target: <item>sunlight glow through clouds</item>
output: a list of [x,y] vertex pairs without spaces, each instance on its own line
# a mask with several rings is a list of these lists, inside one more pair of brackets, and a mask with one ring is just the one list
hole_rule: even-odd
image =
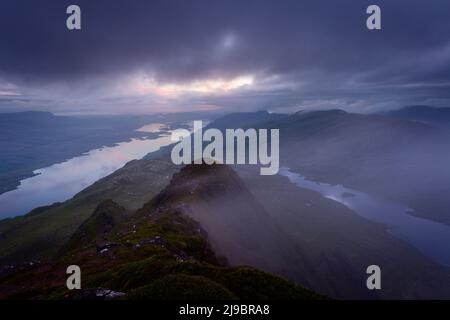
[[254,81],[254,76],[246,75],[234,78],[230,80],[216,79],[211,79],[196,81],[190,83],[180,84],[160,84],[151,79],[143,79],[141,78],[136,81],[134,90],[138,93],[143,95],[152,93],[159,96],[166,97],[175,97],[183,94],[196,93],[204,94],[225,93],[253,85]]
[[20,94],[16,92],[7,90],[0,90],[0,96],[20,96]]
[[2,79],[0,79],[0,96],[19,96],[21,95],[16,86]]

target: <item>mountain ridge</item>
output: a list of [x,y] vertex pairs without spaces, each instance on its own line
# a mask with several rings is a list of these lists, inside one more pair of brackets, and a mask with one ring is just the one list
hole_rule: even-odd
[[[321,299],[325,297],[279,277],[245,266],[228,267],[226,260],[218,259],[208,243],[208,237],[199,223],[185,215],[176,207],[166,195],[170,191],[169,186],[134,214],[128,215],[128,219],[121,219],[124,208],[109,200],[101,202],[94,211],[78,228],[56,258],[48,262],[35,262],[15,267],[15,271],[0,271],[0,298],[50,299],[99,299],[100,293],[108,293],[102,298],[115,299],[268,299]],[[83,273],[83,290],[71,292],[65,288],[64,266],[73,264],[79,265]],[[181,169],[181,176],[191,169],[193,165]],[[207,168],[196,168],[192,169],[198,173]],[[222,186],[227,187],[229,181],[223,181]]]

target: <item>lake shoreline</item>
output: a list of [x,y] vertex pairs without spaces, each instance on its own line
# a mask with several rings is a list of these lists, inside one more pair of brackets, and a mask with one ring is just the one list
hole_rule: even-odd
[[[43,168],[51,166],[58,163],[65,162],[75,157],[81,156],[91,151],[92,150],[104,148],[113,147],[120,143],[125,142],[129,142],[135,139],[142,139],[147,138],[153,133],[149,133],[136,131],[131,134],[124,135],[120,141],[116,142],[112,141],[112,139],[105,139],[107,143],[93,143],[87,146],[66,154],[64,157],[60,157],[49,161],[43,161],[41,165],[38,168],[21,170],[16,173],[9,176],[8,173],[0,174],[0,177],[3,182],[0,185],[0,196],[5,193],[15,190],[20,186],[21,181],[26,179],[31,178],[39,174],[34,172]],[[9,182],[4,183],[5,179]]]
[[411,214],[413,209],[402,203],[378,197],[338,184],[329,184],[312,180],[286,167],[281,167],[279,174],[288,178],[290,182],[298,187],[319,192],[321,196],[338,202],[346,206],[360,216],[374,223],[380,223],[385,226],[385,230],[400,239],[410,244],[437,263],[446,266],[450,266],[450,252],[441,246],[442,243],[450,243],[450,227],[446,224],[427,219]]
[[[70,158],[33,171],[27,178],[20,180],[15,189],[0,194],[0,203],[2,211],[0,214],[1,220],[26,215],[42,207],[47,207],[59,202],[67,200],[86,187],[123,166],[130,161],[141,158],[147,154],[155,151],[170,142],[171,125],[159,123],[160,127],[157,131],[133,130],[136,134],[121,141],[104,144],[99,147],[89,150]],[[44,174],[50,175],[51,179],[56,179],[55,186],[51,186],[51,182],[45,181],[46,177],[40,177]],[[90,175],[82,170],[89,170],[89,165],[96,168]],[[45,187],[39,188],[31,186],[39,183]],[[62,191],[58,189],[58,184],[68,190]],[[68,180],[64,181],[64,171],[68,176]],[[22,204],[28,201],[36,204]],[[91,158],[92,163],[88,164]],[[58,198],[58,194],[63,195]]]

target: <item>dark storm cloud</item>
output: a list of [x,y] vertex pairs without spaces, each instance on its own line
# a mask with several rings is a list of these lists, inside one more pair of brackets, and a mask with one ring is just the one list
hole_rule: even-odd
[[[395,1],[337,0],[292,0],[270,1],[230,0],[224,1],[168,0],[156,1],[104,0],[87,1],[43,0],[37,1],[5,0],[0,3],[0,78],[24,86],[58,83],[82,82],[86,79],[107,78],[136,71],[145,72],[163,82],[180,82],[213,77],[233,77],[244,74],[256,74],[262,78],[276,75],[285,81],[305,84],[298,91],[272,95],[268,101],[287,101],[286,105],[298,105],[303,100],[327,97],[337,99],[354,95],[381,95],[386,93],[380,87],[389,84],[388,97],[413,95],[420,91],[424,98],[431,94],[448,99],[446,83],[450,83],[450,2],[445,0],[399,0]],[[65,9],[70,4],[78,4],[82,10],[82,30],[73,32],[65,28]],[[367,5],[376,3],[382,8],[382,31],[368,31],[365,26]],[[263,101],[264,95],[254,92],[257,103]],[[226,97],[225,101],[250,99],[237,97]],[[407,85],[423,83],[428,86],[411,88]]]

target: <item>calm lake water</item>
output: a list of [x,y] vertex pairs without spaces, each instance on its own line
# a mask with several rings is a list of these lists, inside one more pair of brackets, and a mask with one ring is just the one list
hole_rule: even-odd
[[414,246],[424,254],[428,256],[438,263],[445,265],[450,265],[450,227],[446,225],[429,220],[413,216],[408,213],[414,210],[400,203],[379,198],[370,195],[359,191],[347,188],[341,185],[332,185],[308,180],[299,174],[291,171],[287,168],[281,168],[278,173],[287,177],[291,182],[300,187],[316,191],[325,197],[334,200],[343,204],[365,218],[372,221],[385,224],[389,232]]
[[[34,171],[35,176],[22,180],[18,188],[0,195],[0,219],[25,214],[34,208],[69,199],[82,190],[98,180],[110,174],[120,168],[129,161],[142,158],[147,154],[172,143],[170,133],[155,138],[133,139],[129,141],[117,143],[116,145],[92,150],[84,154],[54,165]],[[166,126],[162,124],[150,124],[136,130],[142,132],[156,133]]]

